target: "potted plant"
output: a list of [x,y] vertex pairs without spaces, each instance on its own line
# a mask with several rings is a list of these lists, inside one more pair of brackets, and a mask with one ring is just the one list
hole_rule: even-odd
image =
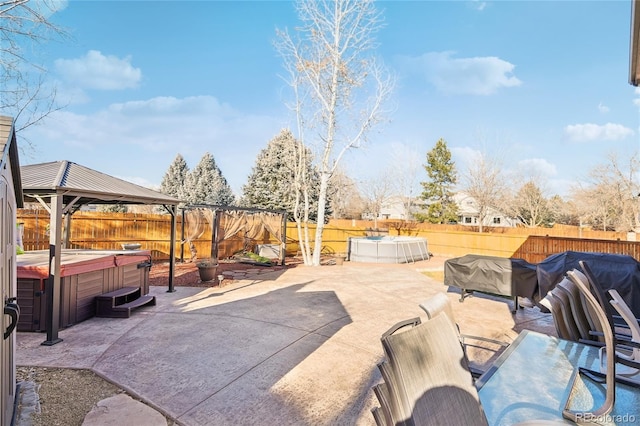
[[346,259],[346,254],[342,253],[336,253],[333,255],[336,266],[337,265],[343,265],[343,263]]
[[195,264],[198,268],[199,274],[201,281],[210,281],[215,279],[217,274],[216,275],[218,264],[217,260],[211,259],[205,259],[200,261]]

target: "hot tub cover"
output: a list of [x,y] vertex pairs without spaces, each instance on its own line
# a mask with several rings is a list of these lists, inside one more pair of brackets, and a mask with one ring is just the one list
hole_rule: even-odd
[[[616,289],[634,313],[636,317],[640,317],[640,263],[631,256],[618,254],[585,252],[565,251],[548,257],[537,265],[537,275],[539,286],[539,295],[541,299],[562,280],[567,271],[574,269],[581,270],[578,262],[582,260],[586,261],[597,279],[605,291],[612,289]],[[606,309],[611,309],[608,305]]]
[[444,285],[460,288],[464,290],[474,290],[511,297],[518,296],[532,298],[537,287],[536,266],[522,259],[469,254],[464,256],[447,260],[444,267]]

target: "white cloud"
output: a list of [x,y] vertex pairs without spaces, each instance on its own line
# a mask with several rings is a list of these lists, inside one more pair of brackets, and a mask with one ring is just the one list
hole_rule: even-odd
[[516,87],[523,83],[513,75],[514,65],[497,57],[490,56],[486,57],[454,58],[455,52],[449,51],[445,52],[429,52],[417,57],[399,57],[400,67],[405,67],[409,72],[421,74],[441,92],[452,94],[491,95],[501,88]]
[[[635,105],[640,107],[640,97],[636,97],[633,101],[634,105]],[[634,93],[636,96],[640,96],[640,87],[635,87],[634,92]]]
[[482,159],[483,153],[479,150],[468,147],[452,147],[450,149],[458,170],[459,171],[468,170],[469,166]]
[[608,141],[621,140],[636,133],[631,129],[620,124],[612,123],[607,123],[603,125],[599,125],[591,123],[581,124],[569,125],[565,127],[564,131],[569,140],[575,142],[585,142],[597,140],[610,140]]
[[598,104],[598,109],[601,113],[605,114],[609,112],[610,110],[611,109],[607,106],[601,103]]
[[57,71],[63,79],[77,87],[87,89],[110,90],[119,90],[137,87],[142,77],[141,69],[131,66],[131,57],[120,58],[111,55],[107,56],[98,51],[90,50],[85,56],[75,59],[56,59],[55,66]]
[[478,0],[472,0],[471,3],[472,8],[473,8],[479,11],[483,11],[486,7],[487,6],[487,2]]
[[545,159],[539,158],[533,158],[529,159],[522,160],[517,163],[519,171],[526,176],[549,177],[557,175],[557,169],[555,165],[549,162]]
[[160,97],[142,101],[133,101],[111,105],[107,108],[90,115],[81,115],[70,112],[62,111],[56,113],[53,120],[42,127],[48,139],[58,140],[65,144],[89,150],[96,150],[111,146],[115,143],[142,147],[146,150],[157,152],[167,150],[198,148],[212,141],[222,138],[227,134],[236,132],[251,124],[252,117],[243,115],[229,106],[218,102],[216,98],[208,96],[199,96],[186,98]]
[[37,157],[34,162],[69,160],[106,173],[118,176],[127,176],[127,180],[147,186],[159,185],[163,175],[178,153],[182,154],[192,169],[207,151],[211,153],[235,191],[239,191],[251,169],[259,150],[285,126],[282,120],[271,116],[247,115],[209,95],[183,98],[163,97],[115,104],[91,114],[79,114],[68,111],[56,111],[47,118],[46,125],[29,127],[24,135],[37,144]]

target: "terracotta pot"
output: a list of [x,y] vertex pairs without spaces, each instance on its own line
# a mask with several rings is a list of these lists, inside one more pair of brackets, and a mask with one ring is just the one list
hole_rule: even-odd
[[333,259],[335,259],[335,264],[338,265],[342,265],[346,258],[345,256],[337,256]]
[[218,265],[214,265],[202,266],[199,265],[198,268],[199,274],[201,281],[210,281],[215,279],[217,274],[216,275]]

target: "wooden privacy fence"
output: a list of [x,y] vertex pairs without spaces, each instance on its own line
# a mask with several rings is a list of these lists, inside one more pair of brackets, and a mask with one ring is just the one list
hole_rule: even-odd
[[[70,249],[80,249],[121,250],[124,243],[141,243],[143,249],[152,251],[152,258],[168,258],[170,242],[170,234],[171,220],[169,215],[151,214],[96,212],[77,212],[72,215],[70,230],[64,229],[63,233],[69,232]],[[19,209],[17,215],[17,223],[24,223],[23,246],[24,250],[43,250],[49,248],[49,213],[43,210],[31,210]],[[177,227],[181,226],[179,217]]]
[[574,238],[564,238],[544,236],[529,236],[513,255],[512,257],[524,259],[531,263],[539,263],[551,254],[561,253],[566,251],[593,252],[620,254],[628,255],[640,261],[640,242],[615,240],[589,240]]
[[[602,231],[590,231],[600,239],[576,238],[581,233],[586,235],[586,231],[564,226],[558,230],[546,228],[491,228],[489,232],[477,233],[463,226],[407,223],[401,224],[390,221],[378,221],[379,227],[386,227],[382,234],[417,236],[427,238],[429,252],[439,256],[454,257],[470,254],[489,255],[503,257],[519,257],[536,264],[550,255],[568,250],[579,251],[629,254],[640,261],[640,243],[621,240],[622,233],[606,233]],[[142,249],[151,250],[153,260],[167,260],[169,255],[170,215],[154,214],[90,212],[76,212],[72,217],[69,238],[70,248],[87,249],[118,250],[123,243],[140,243]],[[346,253],[348,238],[381,233],[372,229],[373,221],[361,221],[342,220],[329,222],[324,228],[322,253]],[[48,229],[49,215],[46,211],[18,209],[17,222],[24,224],[23,246],[25,250],[39,250],[48,249],[49,241]],[[278,244],[266,233],[261,238],[253,239],[249,247],[242,234],[220,243],[219,258],[225,258],[242,249],[251,248],[256,244]],[[201,236],[193,241],[199,258],[210,257],[212,232],[208,223]],[[287,223],[287,255],[299,254],[299,241],[296,223]],[[180,258],[181,248],[180,244],[182,221],[178,214],[176,256]],[[311,225],[309,231],[312,245],[315,234],[315,226]],[[189,247],[184,245],[184,259],[190,259]]]

